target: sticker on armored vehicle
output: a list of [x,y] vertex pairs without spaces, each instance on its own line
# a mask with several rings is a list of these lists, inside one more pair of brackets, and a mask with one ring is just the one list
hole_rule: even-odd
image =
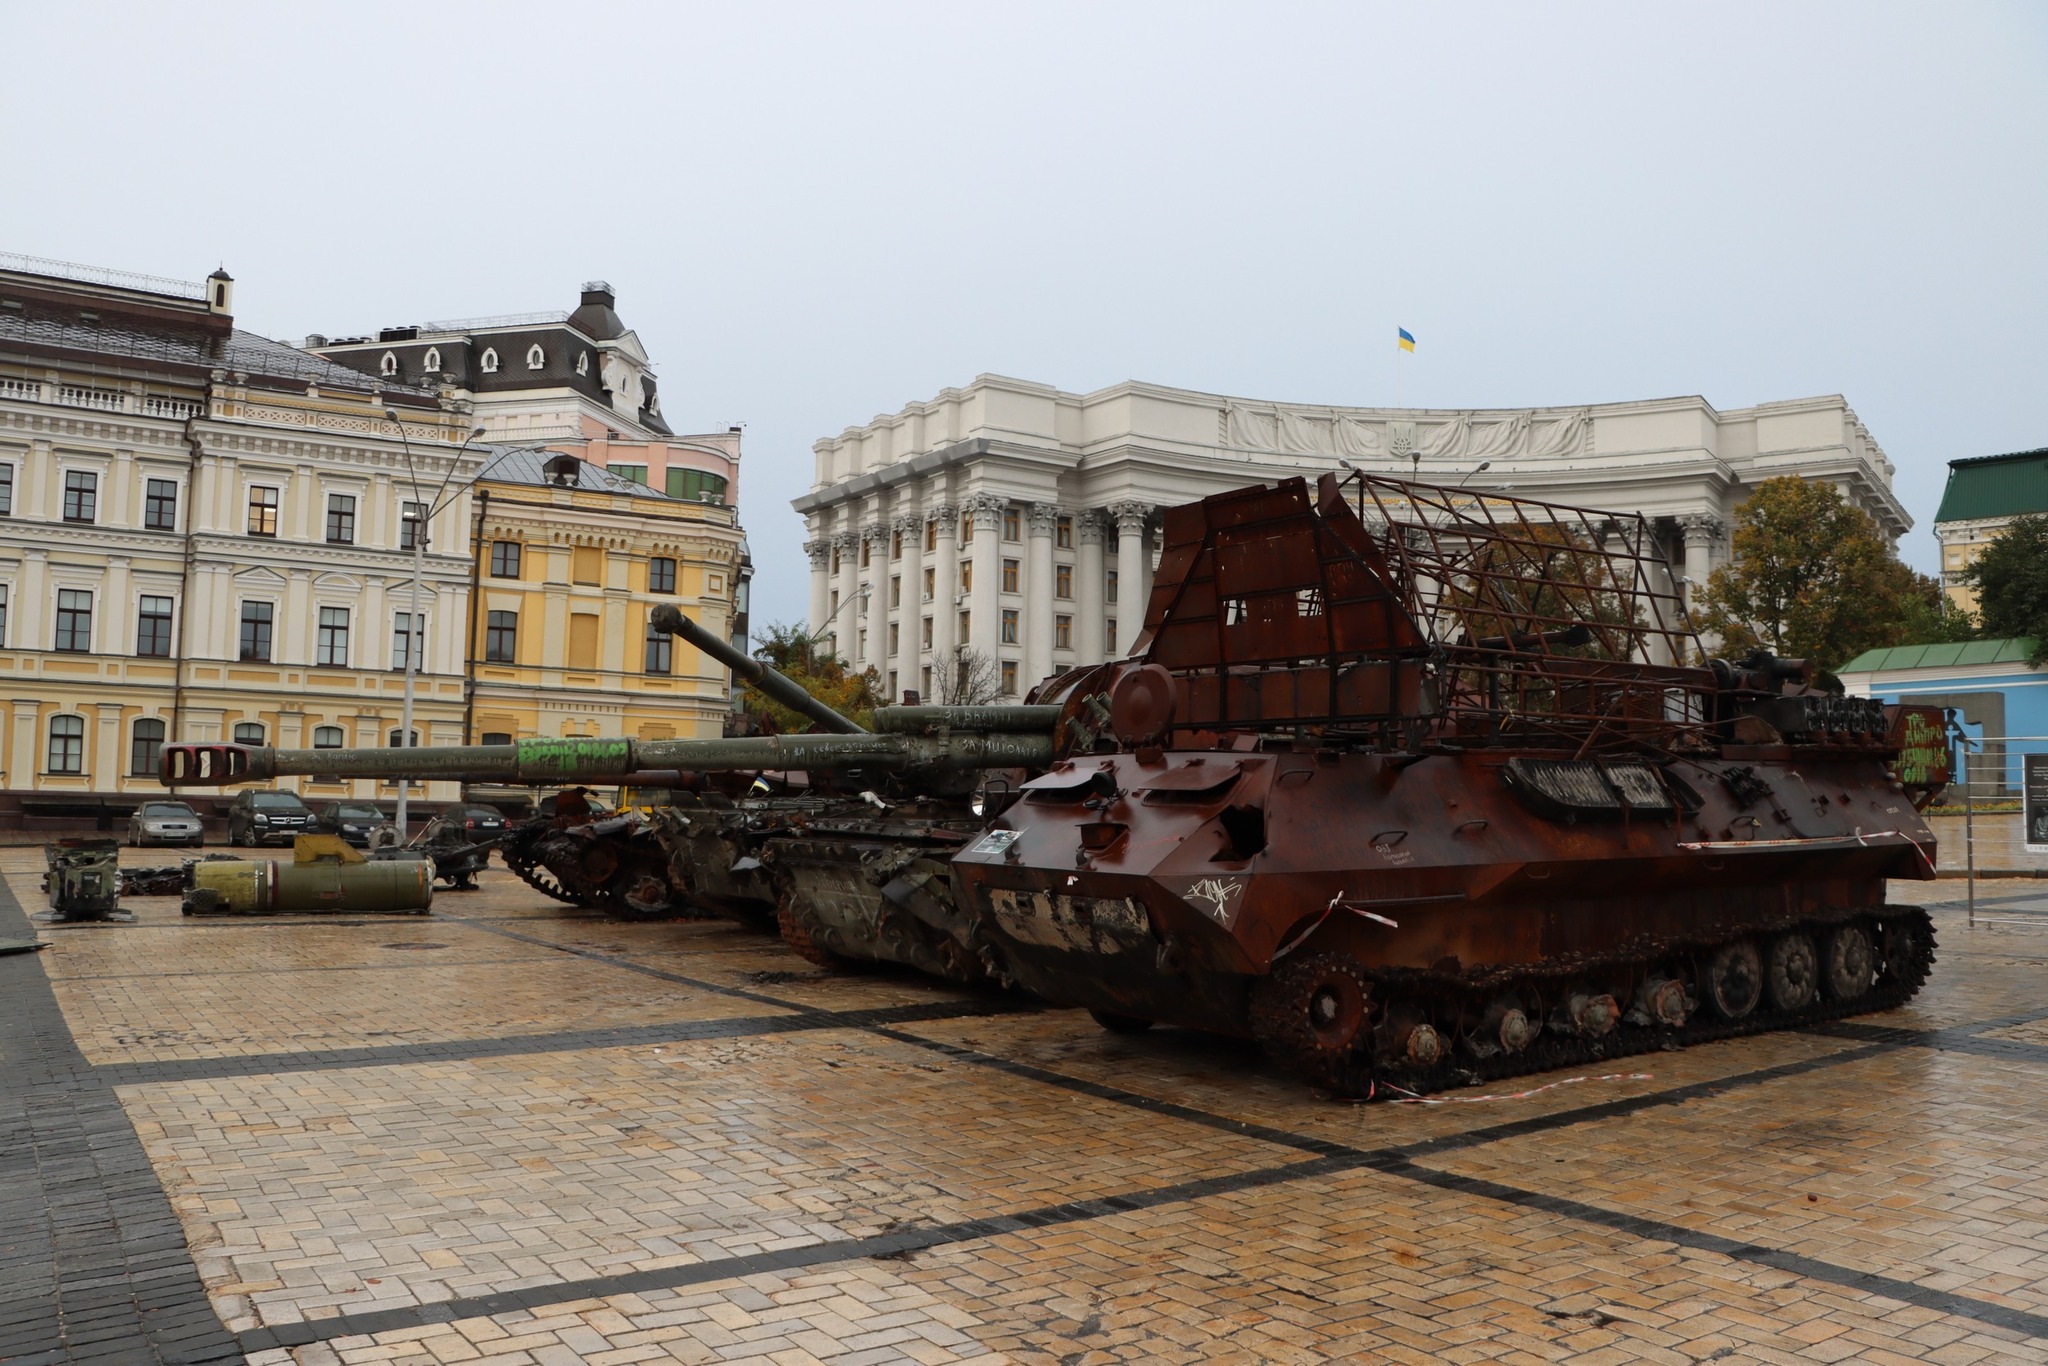
[[988,832],[967,851],[972,854],[991,855],[1000,855],[1006,850],[1019,838],[1020,832],[1015,830],[993,830]]

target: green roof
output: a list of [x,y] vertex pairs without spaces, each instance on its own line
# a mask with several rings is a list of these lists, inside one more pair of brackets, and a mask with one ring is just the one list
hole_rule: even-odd
[[1920,667],[1951,667],[2004,664],[2027,664],[2036,642],[2026,638],[2008,639],[1889,647],[1866,651],[1842,666],[1835,673],[1888,671]]
[[1949,478],[1935,519],[1936,523],[1985,519],[2048,511],[2048,447],[2029,451],[1951,461]]

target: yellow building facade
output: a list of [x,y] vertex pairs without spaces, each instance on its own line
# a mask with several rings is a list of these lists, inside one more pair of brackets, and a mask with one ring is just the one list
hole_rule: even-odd
[[478,532],[469,652],[473,679],[467,733],[473,743],[506,743],[525,738],[624,736],[638,739],[711,738],[721,735],[729,709],[729,671],[679,639],[650,630],[650,613],[668,602],[721,638],[730,637],[743,537],[731,507],[671,497],[570,454],[518,449],[493,456],[474,488]]

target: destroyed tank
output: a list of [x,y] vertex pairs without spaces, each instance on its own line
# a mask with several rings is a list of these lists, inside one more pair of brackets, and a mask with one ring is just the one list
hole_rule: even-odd
[[1059,760],[949,867],[964,912],[1018,982],[1049,1002],[1087,1007],[1106,1029],[1138,1032],[1157,1022],[1251,1039],[1312,1083],[1349,1095],[1421,1094],[1476,1080],[1886,1008],[1912,997],[1933,964],[1934,934],[1924,911],[1887,901],[1886,880],[1932,878],[1936,846],[1920,811],[1949,776],[1943,713],[1827,694],[1802,660],[1705,661],[1646,522],[1466,489],[1437,488],[1357,474],[1224,494],[1166,513],[1163,552],[1135,656],[1064,687]]

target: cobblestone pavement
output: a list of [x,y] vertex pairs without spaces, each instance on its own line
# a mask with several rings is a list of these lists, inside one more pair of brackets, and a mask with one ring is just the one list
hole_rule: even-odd
[[[1362,1107],[1330,1102],[1266,1073],[1252,1049],[1165,1030],[1135,1039],[1100,1033],[1084,1016],[887,974],[832,976],[796,959],[771,938],[723,924],[624,925],[569,913],[495,871],[478,894],[443,894],[432,917],[188,922],[170,899],[135,900],[135,924],[42,927],[49,951],[0,958],[0,1362],[776,1363],[1501,1361],[2048,1362],[2048,888],[2035,881],[1981,884],[1979,928],[1965,926],[1960,883],[1897,888],[1935,911],[1943,946],[1932,984],[1909,1008],[1805,1031],[1629,1060],[1614,1076],[1544,1075],[1526,1098]],[[39,850],[0,851],[0,939],[41,906]]]

